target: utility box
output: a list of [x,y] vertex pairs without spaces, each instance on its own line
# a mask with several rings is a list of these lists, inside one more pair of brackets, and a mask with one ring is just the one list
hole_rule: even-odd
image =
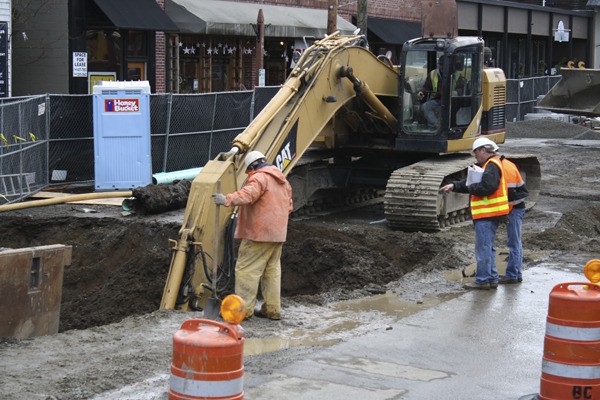
[[130,190],[134,188],[149,185],[152,181],[151,148],[150,113],[150,86],[148,81],[100,81],[93,89],[95,190]]
[[72,247],[63,245],[49,245],[36,247],[16,249],[6,249],[0,250],[0,319],[0,337],[8,337],[23,339],[39,336],[58,333],[62,293],[64,267],[71,264]]

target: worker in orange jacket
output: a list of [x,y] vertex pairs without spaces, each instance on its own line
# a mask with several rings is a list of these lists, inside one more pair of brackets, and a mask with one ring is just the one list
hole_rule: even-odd
[[240,190],[226,195],[219,193],[212,194],[216,205],[239,206],[239,212],[235,235],[235,239],[241,239],[235,270],[235,291],[246,303],[246,319],[253,316],[259,284],[264,301],[258,315],[278,321],[281,317],[281,265],[280,261],[283,244],[286,240],[288,219],[293,209],[291,186],[281,171],[276,167],[267,163],[264,155],[258,151],[251,151],[244,157],[248,179]]

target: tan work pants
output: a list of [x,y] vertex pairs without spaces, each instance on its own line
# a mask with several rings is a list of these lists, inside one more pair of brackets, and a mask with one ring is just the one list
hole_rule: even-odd
[[280,293],[281,291],[281,265],[280,260],[283,243],[277,242],[257,242],[246,239],[242,239],[239,249],[235,270],[235,291],[245,302],[248,317],[253,316],[259,284],[260,283],[262,295],[265,303],[266,308],[269,312],[280,313],[281,309]]

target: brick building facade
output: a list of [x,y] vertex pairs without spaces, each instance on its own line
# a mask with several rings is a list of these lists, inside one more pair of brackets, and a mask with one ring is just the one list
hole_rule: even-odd
[[[26,20],[14,24],[15,30],[12,36],[14,87],[13,96],[43,93],[89,93],[93,81],[88,77],[73,75],[73,54],[84,53],[88,55],[88,73],[105,73],[117,80],[147,79],[154,92],[196,93],[237,89],[240,81],[248,90],[259,83],[257,51],[257,13],[260,8],[265,10],[264,56],[261,61],[264,71],[264,85],[277,85],[283,82],[291,69],[295,55],[316,39],[327,33],[328,7],[334,0],[123,0],[32,0],[31,4],[38,12]],[[541,7],[542,0],[516,2],[501,0],[457,0],[459,35],[482,36],[495,53],[496,65],[502,68],[509,78],[549,73],[570,61],[582,62],[594,66],[597,31],[594,12],[588,8],[585,0],[545,0],[546,7]],[[372,51],[378,55],[390,51],[395,58],[405,40],[420,36],[421,0],[367,0],[367,37]],[[350,34],[356,27],[359,0],[337,0],[337,29]],[[559,23],[566,29],[568,39],[560,42],[553,39]],[[151,10],[158,19],[143,17]]]

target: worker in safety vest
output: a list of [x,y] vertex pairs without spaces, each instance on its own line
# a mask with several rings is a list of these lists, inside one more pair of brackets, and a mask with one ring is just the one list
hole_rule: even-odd
[[[433,127],[439,127],[439,122],[441,106],[443,63],[445,58],[443,54],[439,59],[436,68],[430,71],[422,87],[417,94],[417,98],[420,102],[425,101],[423,105],[423,112],[428,126]],[[427,100],[426,98],[426,94],[430,94]]]
[[522,222],[525,212],[525,198],[529,195],[524,181],[516,165],[502,155],[500,158],[502,163],[508,190],[508,196],[510,212],[508,216],[509,222],[507,226],[507,246],[509,250],[509,255],[506,272],[504,276],[501,275],[498,283],[503,284],[513,284],[522,282],[522,268],[523,256],[521,234]]
[[470,194],[470,207],[475,233],[476,280],[463,286],[467,289],[484,289],[497,288],[499,277],[495,261],[496,257],[494,245],[497,230],[501,222],[507,222],[509,210],[508,192],[504,169],[500,158],[497,154],[498,146],[492,141],[486,138],[478,138],[473,143],[472,152],[477,161],[477,165],[483,169],[482,173],[468,185],[466,179],[448,184],[440,188],[441,192],[448,193],[453,191]]
[[254,308],[260,283],[264,303],[256,315],[279,321],[281,317],[281,265],[280,261],[283,245],[286,240],[288,219],[293,209],[291,186],[281,171],[276,167],[267,163],[264,155],[258,151],[250,151],[244,159],[248,178],[241,190],[226,195],[219,193],[212,194],[216,205],[239,206],[239,215],[234,238],[241,239],[235,270],[235,293],[244,300],[246,307],[246,319],[251,318],[255,313]]

